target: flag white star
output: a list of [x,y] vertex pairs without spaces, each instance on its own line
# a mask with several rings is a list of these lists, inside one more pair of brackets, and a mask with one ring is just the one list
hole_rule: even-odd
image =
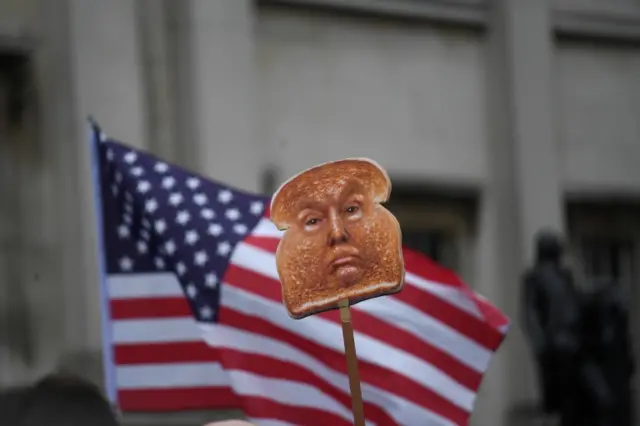
[[212,236],[216,237],[220,236],[223,232],[223,228],[220,224],[214,223],[209,225],[208,229],[208,233]]
[[133,201],[133,196],[128,192],[126,192],[125,195],[125,199],[130,205]]
[[133,260],[128,257],[124,257],[120,259],[119,264],[121,270],[125,272],[131,271],[133,267]]
[[138,241],[137,245],[137,249],[140,254],[144,254],[147,253],[148,249],[148,247],[145,241]]
[[201,215],[204,219],[209,220],[213,219],[215,217],[215,213],[212,209],[206,208],[201,211]]
[[183,201],[183,197],[181,193],[177,192],[173,193],[172,193],[169,198],[169,203],[173,206],[178,206]]
[[142,176],[144,173],[144,169],[140,166],[135,166],[137,167],[133,167],[130,172],[132,176],[138,177]]
[[212,316],[213,318],[213,309],[207,306],[202,306],[204,307],[200,308],[200,316],[204,319],[211,319]]
[[240,235],[245,235],[248,229],[247,226],[241,223],[237,223],[239,224],[235,224],[233,228],[236,233]]
[[175,178],[174,178],[171,176],[168,176],[164,177],[161,184],[163,188],[168,190],[172,188],[175,184]]
[[116,171],[114,175],[114,180],[115,178],[116,183],[120,184],[121,183],[123,178],[121,173],[118,171]]
[[196,243],[199,239],[199,237],[198,233],[194,230],[190,230],[185,233],[185,242],[190,245],[192,245]]
[[197,252],[196,252],[194,256],[194,263],[199,266],[204,266],[208,261],[208,256],[206,252],[207,251],[201,250]]
[[151,224],[149,220],[150,219],[144,218],[141,220],[142,228],[143,226],[144,230],[148,230],[151,229]]
[[111,187],[112,195],[115,197],[117,197],[119,193],[118,185],[114,184]]
[[141,229],[140,232],[140,237],[145,241],[149,241],[150,239],[150,234],[148,230],[146,229]]
[[197,294],[197,290],[194,284],[188,284],[186,288],[187,295],[191,298],[195,298]]
[[130,235],[130,230],[128,226],[124,224],[118,227],[118,234],[120,237],[121,238],[128,238]]
[[155,222],[155,229],[158,234],[163,234],[165,231],[167,227],[166,222],[162,219],[160,219]]
[[109,162],[113,161],[114,157],[114,154],[112,149],[108,149],[106,153],[106,157]]
[[178,262],[176,265],[176,270],[177,274],[181,276],[185,274],[187,269],[185,264],[181,262]]
[[186,225],[189,221],[190,219],[190,215],[188,211],[184,210],[181,210],[176,216],[176,222],[182,225]]
[[250,208],[250,212],[254,215],[258,216],[259,215],[263,213],[264,207],[263,203],[259,201],[255,201],[251,203]]
[[235,221],[239,219],[241,215],[238,209],[232,208],[227,210],[226,209],[225,216],[230,220]]
[[135,152],[131,151],[124,155],[124,161],[130,164],[133,164],[137,159],[137,155]]
[[208,200],[206,195],[203,193],[198,193],[193,196],[193,199],[194,203],[200,206],[204,205]]
[[132,213],[134,209],[133,204],[129,202],[125,203],[123,205],[124,210],[129,213]]
[[164,246],[165,251],[168,255],[172,255],[176,251],[176,247],[175,243],[171,240],[170,240],[166,242]]
[[200,316],[204,319],[211,319],[213,315],[213,311],[210,307],[206,306],[205,306],[200,309]]
[[137,191],[143,194],[147,193],[151,188],[151,186],[150,182],[143,180],[141,181],[139,181],[137,185]]
[[197,189],[198,188],[200,184],[200,180],[198,178],[192,177],[188,179],[186,183],[189,188],[193,190]]
[[159,173],[163,173],[167,172],[169,168],[167,164],[163,162],[159,162],[155,164],[154,169],[155,171]]
[[158,203],[153,197],[145,202],[145,210],[149,213],[153,213],[157,210],[158,206]]
[[165,267],[165,263],[163,259],[159,257],[157,257],[154,259],[156,267],[159,269],[164,269]]
[[218,278],[216,274],[214,273],[209,273],[205,275],[205,286],[209,287],[210,288],[215,288],[218,283]]
[[128,225],[130,226],[132,223],[132,218],[131,214],[127,213],[126,213],[124,214],[123,215],[123,222]]
[[231,246],[228,242],[224,241],[224,242],[219,243],[217,247],[217,253],[222,256],[226,256],[229,254],[231,250]]
[[229,190],[221,190],[218,195],[218,201],[224,204],[226,204],[230,202],[233,198],[232,192]]

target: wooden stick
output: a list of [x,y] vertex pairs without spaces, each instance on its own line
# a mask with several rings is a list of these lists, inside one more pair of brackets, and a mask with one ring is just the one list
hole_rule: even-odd
[[342,325],[343,336],[347,365],[352,403],[352,410],[354,418],[354,426],[365,426],[365,421],[363,404],[361,388],[354,336],[353,325],[352,325],[350,309],[348,300],[339,301],[340,314]]

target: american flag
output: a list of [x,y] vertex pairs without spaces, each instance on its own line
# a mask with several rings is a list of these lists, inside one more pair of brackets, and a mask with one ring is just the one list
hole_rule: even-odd
[[[93,134],[98,160],[108,325],[117,399],[121,411],[167,411],[226,408],[240,408],[253,423],[262,426],[336,426],[352,424],[351,403],[339,314],[335,310],[297,321],[290,318],[283,307],[274,254],[281,234],[269,220],[269,198],[233,189],[108,138],[95,125]],[[508,319],[485,299],[471,291],[452,273],[414,251],[405,250],[406,285],[400,294],[365,301],[352,309],[367,425],[467,425],[483,374],[506,332]]]

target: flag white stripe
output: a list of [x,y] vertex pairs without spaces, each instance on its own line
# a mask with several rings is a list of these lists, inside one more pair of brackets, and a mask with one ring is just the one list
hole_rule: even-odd
[[[216,325],[206,327],[205,336],[205,341],[212,346],[227,347],[247,353],[268,354],[269,357],[293,364],[312,372],[326,382],[348,395],[350,393],[348,377],[329,368],[320,360],[290,345],[273,338],[248,332],[227,326]],[[382,408],[400,424],[409,424],[413,418],[430,419],[438,424],[450,424],[448,420],[432,412],[401,397],[378,388],[363,381],[362,386],[363,400],[369,402]]]
[[107,276],[107,284],[109,297],[112,299],[133,299],[171,297],[184,297],[184,294],[174,274],[167,272],[159,272],[157,273],[125,274],[111,274]]
[[[491,357],[492,353],[481,345],[458,332],[449,326],[414,308],[396,299],[385,298],[383,299],[371,299],[352,307],[353,310],[367,312],[379,319],[405,329],[410,327],[413,334],[422,341],[433,344],[456,358],[463,358],[462,362],[479,371],[483,371]],[[237,247],[232,257],[232,261],[235,265],[248,269],[276,280],[279,280],[273,254],[266,251],[259,249],[248,244],[240,243]],[[391,320],[389,315],[393,315],[395,319]],[[410,323],[406,318],[411,318]]]
[[252,230],[251,235],[258,237],[275,238],[280,239],[284,233],[284,231],[279,231],[270,219],[263,217],[259,222],[257,226]]
[[248,419],[250,421],[255,425],[258,426],[297,426],[297,425],[275,419],[272,419],[254,418],[253,417]]
[[[468,298],[466,294],[457,289],[429,280],[427,280],[414,274],[407,272],[406,277],[407,283],[414,285],[426,291],[428,291],[447,301],[461,309],[476,316],[481,317],[481,313],[473,301]],[[256,237],[277,238],[281,238],[284,232],[277,229],[270,219],[262,218],[251,234]]]
[[482,315],[474,301],[469,298],[467,294],[458,289],[429,280],[423,278],[410,272],[405,272],[405,280],[406,284],[415,286],[425,291],[427,291],[446,301],[460,309],[477,317],[482,319]]
[[[314,373],[328,383],[343,392],[349,393],[348,377],[329,368],[319,360],[300,350],[275,339],[225,326],[199,326],[192,320],[192,328],[200,333],[208,344],[242,351],[246,353],[267,354],[272,358],[297,365]],[[211,362],[210,363],[164,364],[118,366],[116,370],[116,380],[118,388],[123,390],[132,389],[179,388],[217,386],[229,386],[235,389],[226,372],[219,363]],[[449,420],[403,398],[363,382],[362,385],[363,399],[384,409],[399,424],[409,424],[413,418],[428,419],[432,425],[454,425]],[[144,320],[143,329],[155,328],[153,324],[156,320]]]
[[[475,393],[451,378],[442,371],[423,360],[362,333],[354,333],[359,359],[385,368],[408,377],[448,399],[453,403],[466,410],[471,411],[475,397]],[[239,312],[249,315],[259,314],[263,319],[276,325],[281,328],[339,352],[343,352],[342,331],[339,325],[318,316],[307,317],[302,321],[297,321],[290,318],[280,304],[229,285],[222,285],[221,295],[224,305]],[[379,356],[384,353],[384,357]]]
[[351,410],[316,388],[305,383],[280,379],[268,378],[244,370],[223,369],[219,363],[190,363],[188,364],[162,364],[150,365],[118,366],[116,370],[117,383],[120,389],[143,389],[201,387],[213,386],[218,387],[230,387],[236,394],[244,396],[253,396],[268,399],[279,403],[301,407],[321,408],[347,420],[351,419]]
[[419,339],[428,343],[446,352],[464,364],[479,372],[485,371],[491,359],[492,352],[465,336],[446,324],[420,312],[411,306],[392,298],[375,298],[358,305],[358,309],[387,322],[400,329],[407,331]]
[[[240,370],[226,370],[230,379],[232,388],[236,394],[244,396],[251,396],[269,399],[283,404],[301,407],[315,408],[322,407],[322,411],[326,411],[341,417],[348,421],[352,420],[352,411],[339,402],[314,387],[304,383],[272,378],[268,378],[244,371]],[[367,425],[375,425],[371,422],[367,422]]]
[[[364,334],[356,332],[355,337],[360,359],[368,361],[409,377],[436,392],[466,410],[471,410],[476,394],[455,381],[441,370],[414,356]],[[284,329],[339,352],[343,351],[340,326],[317,316],[307,318],[303,321],[296,321],[290,318],[280,304],[226,284],[221,289],[222,304],[230,308],[248,315],[260,314],[262,318]],[[195,321],[186,318],[119,320],[113,322],[113,338],[115,343],[197,341],[199,336]],[[384,362],[379,358],[381,353],[385,353]]]
[[126,390],[143,388],[147,389],[170,388],[209,387],[228,387],[230,383],[227,374],[221,365],[213,362],[199,363],[122,365],[116,367],[116,382],[119,389]]
[[[468,366],[479,372],[485,372],[493,353],[488,349],[468,338],[446,324],[407,305],[393,298],[371,299],[352,308],[364,311],[411,333],[420,339],[444,351]],[[126,274],[110,275],[107,280],[108,291],[112,299],[127,299],[165,297],[183,297],[183,292],[174,274],[168,273]],[[412,322],[406,321],[406,317],[412,317]],[[255,249],[248,245],[250,251]],[[253,262],[248,262],[250,267]]]
[[160,343],[165,342],[169,343],[201,341],[202,337],[202,332],[198,327],[193,317],[177,317],[179,318],[151,319],[117,320],[113,321],[113,334],[112,339],[114,344],[151,343]]

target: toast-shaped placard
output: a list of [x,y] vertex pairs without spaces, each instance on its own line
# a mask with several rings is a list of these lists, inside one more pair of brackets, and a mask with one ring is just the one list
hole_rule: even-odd
[[338,302],[348,300],[350,305],[372,298],[400,291],[404,283],[404,263],[402,254],[400,225],[394,215],[380,204],[388,200],[391,190],[391,182],[385,170],[374,161],[367,159],[345,159],[319,165],[294,176],[282,185],[274,195],[271,202],[271,219],[278,229],[285,231],[276,251],[277,270],[282,284],[283,301],[291,317],[298,319],[327,310],[338,308]]

